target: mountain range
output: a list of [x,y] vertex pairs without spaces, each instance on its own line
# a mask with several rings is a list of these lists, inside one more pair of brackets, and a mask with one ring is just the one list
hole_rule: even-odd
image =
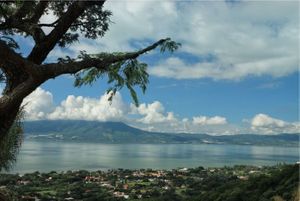
[[267,135],[250,134],[228,135],[214,136],[206,134],[169,133],[150,132],[135,128],[132,127],[120,122],[103,122],[93,121],[71,120],[44,120],[40,121],[32,121],[24,122],[24,131],[26,140],[58,141],[90,142],[107,143],[130,143],[159,144],[178,143],[209,144],[230,144],[253,145],[274,145],[295,146],[299,146],[299,133],[291,134]]

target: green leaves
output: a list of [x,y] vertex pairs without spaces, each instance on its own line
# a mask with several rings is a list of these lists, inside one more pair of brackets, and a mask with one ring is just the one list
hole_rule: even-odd
[[162,52],[168,51],[172,53],[178,49],[180,46],[181,48],[181,43],[176,43],[178,42],[173,41],[169,38],[168,38],[159,46],[161,47],[160,50]]
[[94,67],[87,70],[82,71],[76,74],[75,75],[75,79],[74,86],[79,87],[83,85],[92,85],[95,81],[101,77],[106,75],[108,79],[108,84],[112,85],[107,91],[108,94],[111,93],[109,100],[111,101],[116,91],[121,90],[125,86],[129,90],[135,105],[138,105],[138,100],[137,95],[134,88],[136,86],[140,87],[143,93],[145,93],[147,85],[149,81],[148,79],[149,75],[147,72],[147,64],[139,62],[137,59],[131,59],[114,63],[108,66],[107,71]]
[[67,44],[70,44],[74,42],[78,41],[79,35],[78,33],[72,34],[74,33],[65,33],[59,41],[58,44],[61,47],[66,47]]
[[130,93],[134,103],[137,107],[139,104],[138,97],[136,92],[135,87],[137,87],[141,89],[144,94],[148,86],[147,85],[149,82],[149,75],[147,72],[147,64],[142,62],[138,61],[138,56],[151,50],[155,49],[155,47],[160,47],[160,51],[163,52],[168,51],[172,53],[179,48],[182,44],[172,41],[169,37],[161,42],[157,43],[142,50],[135,52],[128,53],[124,52],[106,53],[95,54],[89,55],[82,51],[78,58],[81,60],[86,61],[97,59],[101,65],[90,68],[79,72],[75,74],[75,79],[74,86],[79,87],[83,85],[91,85],[102,76],[107,76],[108,80],[107,82],[112,86],[108,88],[107,93],[110,94],[109,100],[111,101],[116,91],[121,90],[124,86],[128,89]]
[[137,95],[133,87],[136,86],[140,87],[143,93],[145,93],[147,86],[147,85],[149,82],[149,75],[147,72],[147,64],[145,63],[141,63],[136,59],[134,59],[129,61],[124,69],[125,81],[126,86],[130,92],[132,98],[136,106],[140,105],[139,104]]
[[0,20],[1,18],[0,22],[2,22],[2,17],[5,18],[6,18],[14,13],[17,9],[17,4],[15,7],[14,2],[8,1],[1,1],[0,4]]
[[[69,32],[65,34],[60,40],[58,44],[59,46],[64,47],[69,44],[71,44],[77,41],[79,37],[79,33],[86,38],[95,39],[99,37],[103,37],[106,32],[107,32],[109,28],[109,24],[111,23],[110,18],[112,15],[112,11],[104,10],[102,5],[96,4],[91,6],[86,7],[85,11],[74,21],[70,27]],[[50,1],[50,9],[57,18],[61,18],[66,11],[71,5],[75,1]],[[100,0],[99,3],[100,4]]]

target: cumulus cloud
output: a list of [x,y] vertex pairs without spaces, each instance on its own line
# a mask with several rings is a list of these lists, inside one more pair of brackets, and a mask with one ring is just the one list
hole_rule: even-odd
[[254,116],[251,121],[251,129],[255,132],[266,134],[286,133],[299,133],[300,131],[300,123],[298,122],[291,122],[293,123],[288,122],[278,119],[271,117],[265,114],[258,114]]
[[242,127],[238,125],[230,124],[225,117],[219,116],[210,116],[200,115],[189,118],[182,118],[170,111],[166,111],[162,103],[158,101],[151,103],[143,103],[138,107],[123,101],[121,94],[117,92],[112,102],[108,101],[109,94],[105,94],[97,98],[93,98],[70,95],[58,105],[55,105],[52,93],[41,88],[37,88],[34,92],[24,99],[23,104],[25,112],[25,116],[26,120],[37,120],[48,119],[52,120],[63,119],[84,120],[107,121],[121,121],[138,128],[151,131],[177,133],[205,133],[215,135],[249,133],[269,134],[288,133],[299,133],[300,129],[300,122],[288,122],[271,117],[265,114],[258,114],[255,116]]
[[53,97],[51,93],[40,88],[37,88],[34,92],[27,97],[23,102],[25,106],[26,118],[28,120],[53,119],[73,119],[107,121],[122,121],[128,109],[124,103],[120,94],[117,92],[112,101],[113,102],[108,102],[109,94],[104,94],[98,99],[79,96],[77,97],[70,95],[58,106],[55,106],[53,102]]
[[223,125],[227,123],[227,121],[225,117],[218,116],[210,117],[212,118],[204,116],[199,116],[197,117],[193,117],[193,123],[197,125],[197,124],[200,125]]
[[155,101],[155,102],[149,104],[145,104],[145,103],[139,105],[139,107],[134,107],[136,106],[132,105],[131,104],[132,114],[138,114],[144,116],[137,121],[147,124],[158,123],[165,123],[176,122],[177,120],[175,117],[173,112],[169,112],[165,113],[165,110],[163,106],[159,101]]
[[109,102],[108,99],[110,95],[106,94],[102,95],[99,99],[84,97],[80,96],[76,97],[72,95],[68,96],[61,104],[60,106],[56,107],[54,111],[48,115],[48,119],[79,119],[90,120],[107,121],[111,120],[116,121],[121,121],[124,117],[127,112],[126,106],[124,103],[120,94],[116,93],[114,97],[112,102]]
[[70,95],[57,106],[53,103],[53,95],[48,91],[38,87],[34,92],[24,99],[23,104],[26,114],[26,120],[55,119],[71,119],[86,120],[109,121],[130,121],[128,115],[138,115],[138,119],[132,119],[132,121],[138,122],[144,124],[169,123],[176,122],[177,120],[173,112],[165,112],[164,106],[158,100],[148,104],[144,103],[137,107],[130,103],[130,105],[124,102],[120,93],[118,91],[114,96],[112,102],[108,101],[110,94],[106,94],[106,93],[99,98],[91,98],[87,97]]
[[162,103],[158,101],[154,101],[153,103],[148,103],[150,104],[143,103],[138,106],[140,107],[137,107],[132,104],[131,105],[131,115],[135,115],[136,117],[135,118],[130,120],[129,123],[134,126],[142,129],[150,131],[163,132],[183,132],[182,128],[184,128],[180,125],[182,124],[181,120],[177,118],[173,112],[165,111],[165,109]]
[[41,88],[37,88],[34,92],[27,97],[23,102],[26,115],[26,120],[39,120],[46,119],[55,120],[62,119],[85,120],[108,121],[122,121],[134,126],[145,130],[161,132],[172,132],[209,133],[213,134],[222,132],[222,128],[219,126],[223,126],[227,123],[226,118],[218,116],[212,117],[208,117],[202,116],[194,117],[192,121],[187,118],[179,119],[172,111],[166,111],[162,103],[158,101],[155,101],[151,103],[141,103],[138,108],[132,104],[125,103],[122,98],[121,94],[118,91],[111,102],[108,101],[109,94],[105,94],[98,98],[93,98],[70,95],[58,105],[55,105],[52,93]]
[[163,104],[158,101],[148,104],[143,103],[138,108],[131,104],[131,113],[140,116],[129,123],[135,126],[141,128],[145,130],[161,132],[161,131],[165,132],[188,133],[206,133],[215,135],[216,134],[236,134],[236,127],[234,130],[231,124],[229,126],[225,117],[217,116],[210,117],[204,116],[200,116],[192,117],[192,120],[185,118],[180,118],[172,112],[165,111]]
[[25,109],[26,115],[26,119],[34,120],[45,119],[47,118],[49,113],[51,113],[54,109],[53,95],[48,91],[46,91],[41,88],[37,88],[36,90],[23,100],[23,105]]

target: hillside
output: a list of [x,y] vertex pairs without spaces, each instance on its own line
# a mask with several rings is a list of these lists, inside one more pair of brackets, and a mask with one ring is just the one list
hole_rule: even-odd
[[117,122],[101,122],[91,121],[71,120],[57,121],[59,120],[51,121],[46,120],[42,121],[37,121],[25,122],[24,125],[25,135],[26,139],[43,140],[58,140],[69,141],[88,142],[111,143],[187,143],[195,143],[218,144],[243,144],[266,145],[281,145],[298,146],[299,134],[295,134],[265,135],[256,135],[252,134],[217,136],[212,136],[205,134],[178,134],[151,132],[146,131],[131,127],[123,123]]
[[[282,165],[258,167],[252,166],[240,166],[217,168],[204,168],[202,167],[167,170],[157,170],[147,169],[135,170],[121,169],[106,171],[97,171],[91,172],[83,170],[59,172],[53,171],[46,173],[34,172],[23,175],[13,174],[0,174],[0,201],[1,199],[1,194],[9,195],[16,200],[28,201],[31,200],[53,200],[62,201],[67,199],[72,200],[90,201],[94,200],[109,201],[119,201],[123,200],[138,201],[247,201],[299,201],[299,165],[295,164],[291,165]],[[3,201],[8,201],[4,197]]]

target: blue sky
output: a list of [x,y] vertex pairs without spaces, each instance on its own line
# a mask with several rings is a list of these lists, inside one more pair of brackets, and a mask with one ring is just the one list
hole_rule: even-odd
[[[180,50],[173,54],[161,54],[156,51],[139,58],[149,64],[150,82],[145,96],[139,92],[140,108],[136,108],[132,105],[130,96],[125,89],[119,92],[112,105],[107,104],[105,100],[105,92],[108,87],[105,78],[98,81],[93,86],[73,87],[74,78],[67,75],[49,81],[44,84],[26,100],[29,104],[28,109],[28,120],[47,119],[81,119],[105,121],[123,121],[129,124],[143,129],[167,132],[185,132],[219,134],[257,133],[268,134],[273,134],[285,132],[299,132],[299,38],[299,2],[238,1],[164,1],[158,4],[154,1],[107,1],[105,7],[113,12],[112,23],[110,29],[104,37],[96,40],[89,40],[82,38],[80,42],[64,49],[56,48],[49,56],[47,62],[53,62],[58,57],[69,55],[74,58],[80,50],[85,50],[89,53],[95,53],[103,51],[132,51],[143,47],[161,38],[168,37],[183,44]],[[29,39],[18,38],[22,47],[21,51],[25,57],[30,50],[33,42]],[[43,21],[52,22],[56,18],[50,14],[43,17]]]
[[[166,111],[176,111],[177,116],[190,118],[202,114],[208,116],[213,116],[217,115],[226,116],[228,120],[234,123],[240,123],[243,118],[252,118],[255,114],[262,113],[287,121],[298,121],[298,73],[279,78],[275,78],[268,76],[264,76],[257,78],[247,78],[241,81],[214,81],[210,79],[192,80],[178,80],[170,78],[165,78],[151,77],[149,86],[145,94],[139,93],[139,99],[141,103],[149,103],[158,100],[164,104]],[[104,80],[100,80],[93,86],[85,86],[78,88],[73,87],[73,78],[60,77],[45,83],[42,88],[53,93],[54,101],[57,105],[69,95],[72,94],[76,96],[84,96],[96,98],[105,93],[107,86]],[[132,102],[131,98],[126,89],[120,91],[125,102]]]

